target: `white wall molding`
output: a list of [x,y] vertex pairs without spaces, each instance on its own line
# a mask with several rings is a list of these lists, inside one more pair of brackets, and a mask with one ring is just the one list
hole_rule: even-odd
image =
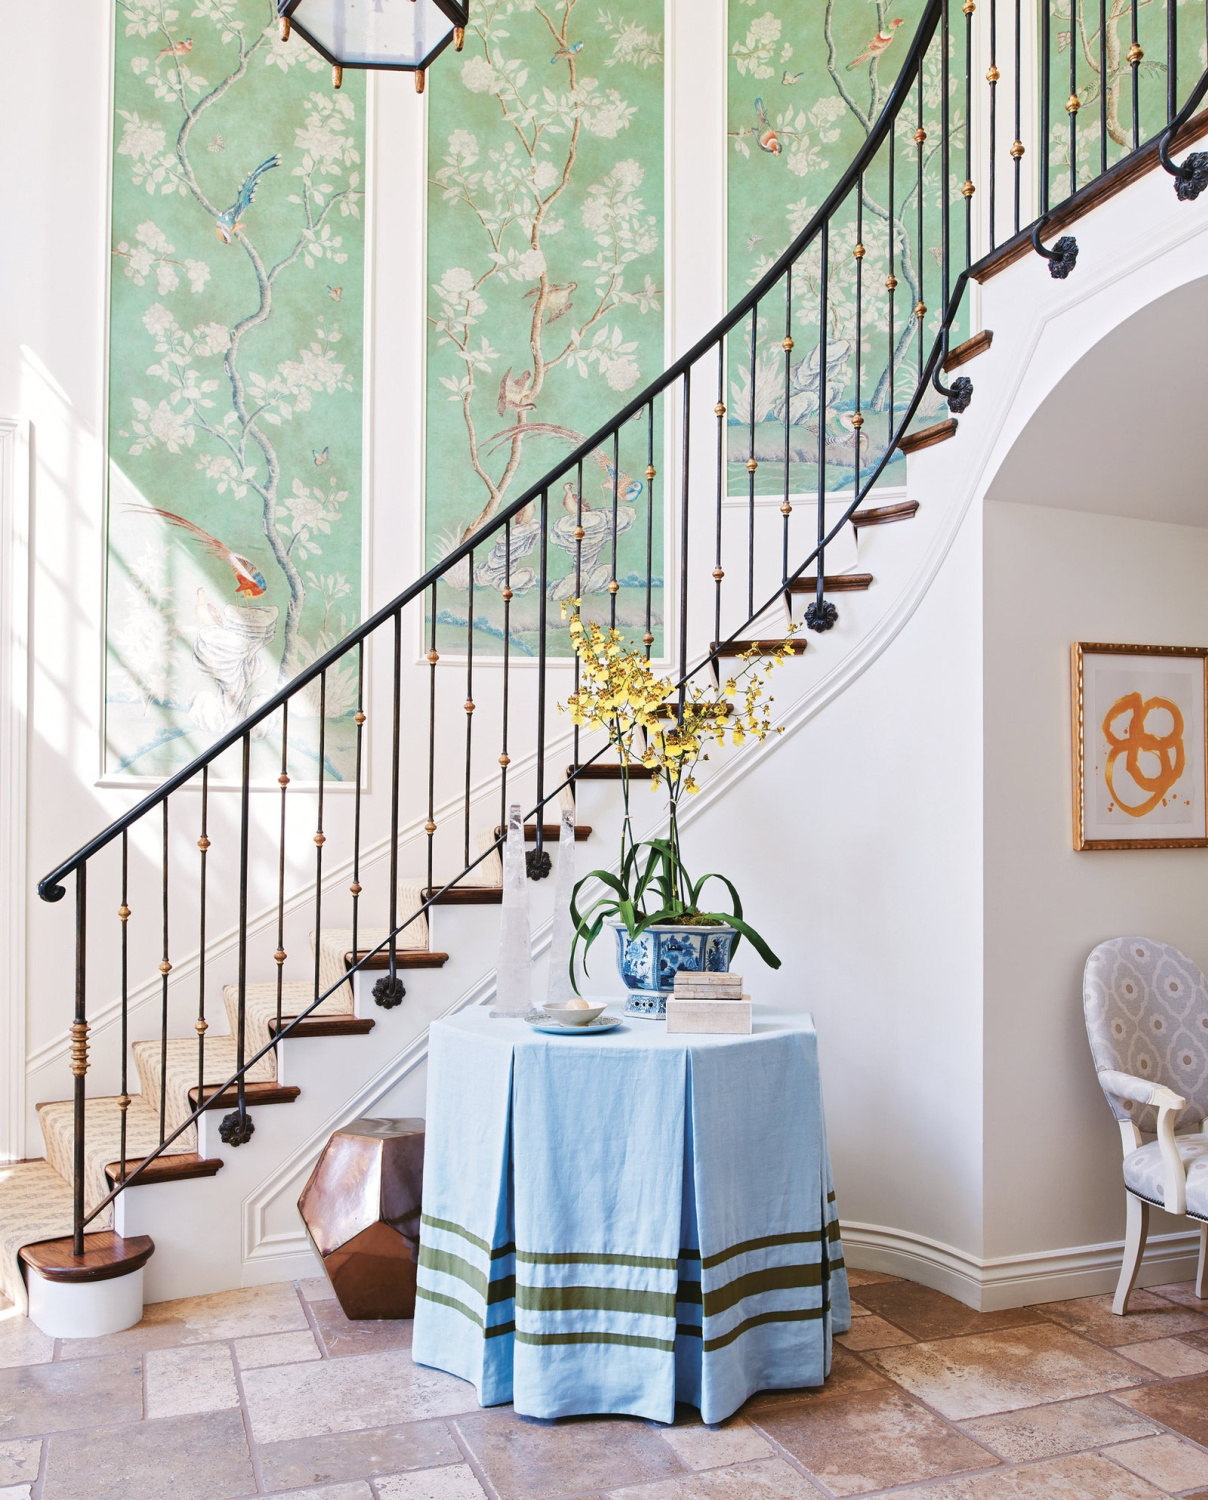
[[[1123,1254],[1123,1240],[984,1259],[923,1235],[872,1224],[841,1222],[845,1263],[852,1268],[893,1274],[940,1291],[980,1311],[988,1312],[1046,1302],[1108,1293],[1115,1289]],[[1198,1254],[1198,1231],[1150,1236],[1138,1283],[1142,1287],[1189,1279],[1194,1275]]]
[[28,872],[27,867],[30,587],[30,429],[16,418],[0,417],[0,1058],[0,1084],[4,1096],[0,1109],[0,1161],[21,1159],[25,1155],[26,929]]

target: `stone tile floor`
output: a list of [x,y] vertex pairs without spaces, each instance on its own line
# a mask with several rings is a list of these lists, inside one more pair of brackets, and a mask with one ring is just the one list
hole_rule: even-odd
[[137,1328],[104,1339],[52,1341],[13,1313],[0,1311],[0,1500],[243,1500],[268,1493],[289,1500],[792,1500],[907,1493],[919,1500],[1147,1500],[1172,1495],[1208,1500],[1208,1309],[1184,1283],[1139,1293],[1128,1319],[1113,1318],[1107,1296],[981,1315],[925,1287],[880,1274],[851,1272],[856,1314],[823,1390],[763,1393],[720,1428],[705,1428],[688,1408],[671,1428],[635,1419],[585,1418],[549,1423],[521,1419],[509,1408],[481,1410],[468,1384],[411,1363],[409,1323],[349,1323],[322,1279],[152,1305]]

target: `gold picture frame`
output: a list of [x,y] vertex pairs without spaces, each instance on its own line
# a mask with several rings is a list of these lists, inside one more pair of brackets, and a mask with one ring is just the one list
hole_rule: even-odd
[[1075,850],[1208,848],[1208,647],[1177,647],[1075,642],[1071,649],[1073,756],[1073,837]]

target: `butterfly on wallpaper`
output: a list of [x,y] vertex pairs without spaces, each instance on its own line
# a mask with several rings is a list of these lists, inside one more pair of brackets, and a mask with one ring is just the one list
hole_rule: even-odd
[[315,465],[319,467],[324,465],[328,462],[330,454],[330,450],[329,446],[325,446],[322,450],[316,449],[312,449],[313,457]]
[[326,293],[332,301],[338,302],[342,300],[342,286],[336,286],[326,285]]
[[747,250],[750,251],[754,249],[756,245],[762,241],[763,235],[756,233],[752,233],[747,236],[746,243]]
[[223,152],[226,148],[226,143],[224,138],[221,133],[216,133],[213,139],[206,148],[209,153],[218,153]]
[[803,74],[802,72],[792,73],[787,70],[783,70],[781,82],[783,86],[792,86],[799,82]]

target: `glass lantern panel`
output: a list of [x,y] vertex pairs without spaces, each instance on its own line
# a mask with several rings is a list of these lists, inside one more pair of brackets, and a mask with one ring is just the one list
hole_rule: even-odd
[[297,20],[332,56],[344,64],[369,66],[400,65],[418,66],[453,29],[450,20],[433,0],[304,0],[293,13]]

